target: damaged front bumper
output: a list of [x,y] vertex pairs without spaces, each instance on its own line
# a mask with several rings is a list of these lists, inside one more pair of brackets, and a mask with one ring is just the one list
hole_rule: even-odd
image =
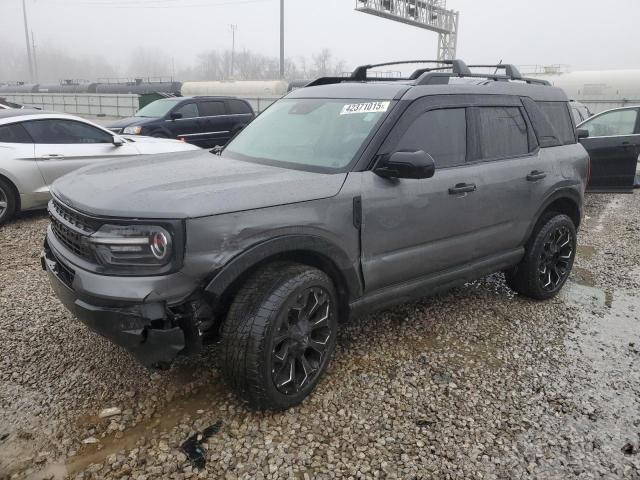
[[[181,314],[173,314],[166,301],[146,301],[142,299],[131,301],[127,299],[104,299],[73,287],[78,283],[83,283],[79,276],[86,275],[95,275],[79,270],[74,270],[57,257],[47,242],[41,254],[42,268],[48,272],[52,288],[65,307],[90,329],[130,352],[139,362],[148,367],[164,367],[171,363],[179,353],[192,353],[200,349],[202,344],[200,331],[197,326],[197,313],[191,315],[187,312],[197,312],[198,302],[192,300],[176,306]],[[118,277],[105,277],[104,282],[119,282]]]

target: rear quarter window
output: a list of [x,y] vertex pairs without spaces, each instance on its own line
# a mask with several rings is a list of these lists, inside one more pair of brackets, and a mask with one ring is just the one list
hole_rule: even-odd
[[228,101],[231,114],[252,114],[253,112],[250,106],[243,101],[233,99]]
[[576,144],[576,138],[574,130],[574,124],[567,103],[563,102],[543,102],[536,102],[541,111],[544,113],[547,119],[557,133],[560,141],[563,145]]

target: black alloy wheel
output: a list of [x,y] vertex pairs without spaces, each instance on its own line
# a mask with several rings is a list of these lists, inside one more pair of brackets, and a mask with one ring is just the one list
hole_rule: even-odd
[[539,277],[540,287],[545,291],[551,292],[556,290],[567,278],[571,270],[571,266],[574,252],[574,240],[573,235],[567,226],[561,226],[549,232],[545,240],[539,260]]
[[328,353],[332,330],[329,320],[332,311],[331,298],[328,292],[322,287],[312,287],[304,290],[297,298],[286,314],[281,317],[277,333],[274,339],[272,351],[272,380],[278,391],[285,395],[297,394],[308,385],[315,382],[321,371],[321,368]]

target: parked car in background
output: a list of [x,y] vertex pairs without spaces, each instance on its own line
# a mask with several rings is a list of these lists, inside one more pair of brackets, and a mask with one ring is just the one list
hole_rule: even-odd
[[178,97],[156,100],[138,111],[135,116],[115,121],[106,126],[113,132],[131,135],[145,135],[162,138],[172,138],[182,140],[204,148],[212,148],[216,146],[224,146],[234,135],[251,122],[255,118],[255,114],[250,104],[244,100],[232,97],[197,96],[199,97]]
[[[317,385],[334,353],[339,323],[354,315],[421,297],[503,270],[509,286],[521,294],[541,301],[556,296],[570,275],[575,256],[589,162],[585,149],[578,143],[565,92],[539,80],[522,78],[512,65],[492,66],[507,69],[508,75],[474,74],[461,60],[449,61],[452,72],[444,72],[435,60],[406,79],[368,78],[368,66],[359,67],[350,77],[323,78],[280,99],[240,133],[216,156],[207,151],[170,154],[163,163],[146,160],[84,169],[55,182],[49,210],[51,221],[41,259],[57,297],[86,325],[126,349],[146,366],[167,366],[177,355],[201,352],[205,340],[220,342],[220,366],[230,385],[255,409],[283,409],[300,403]],[[463,76],[476,84],[448,84]]]
[[593,115],[589,109],[586,105],[580,102],[571,99],[570,104],[572,115],[576,124],[576,125],[581,123],[589,118]]
[[0,225],[7,221],[17,212],[45,207],[50,198],[49,187],[57,178],[83,166],[119,157],[192,150],[199,150],[198,147],[174,140],[117,135],[88,121],[71,115],[28,109],[0,109]]
[[578,125],[579,129],[588,132],[588,138],[582,138],[581,142],[588,152],[591,159],[591,177],[589,185],[589,191],[610,192],[631,192],[636,184],[636,175],[638,160],[640,153],[640,120],[639,116],[640,106],[630,106],[606,111],[592,117]]
[[24,106],[13,102],[11,102],[5,99],[0,97],[0,110],[5,109],[21,109],[25,108]]

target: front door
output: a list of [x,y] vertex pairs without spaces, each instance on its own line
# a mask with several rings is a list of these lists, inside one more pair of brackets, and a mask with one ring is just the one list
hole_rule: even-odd
[[171,133],[171,137],[182,140],[200,146],[206,146],[205,136],[202,132],[206,132],[206,121],[201,117],[196,100],[191,102],[184,103],[171,110],[170,115],[175,114],[179,114],[179,118],[165,120],[165,126]]
[[583,123],[579,127],[589,131],[589,138],[582,139],[581,142],[590,155],[591,161],[591,179],[588,187],[589,191],[610,191],[617,192],[631,191],[634,187],[638,158],[640,154],[640,132],[638,128],[638,108],[629,108],[611,111],[595,116]]
[[27,121],[22,124],[32,137],[35,144],[34,152],[38,166],[47,185],[51,185],[57,178],[84,166],[118,156],[134,155],[138,153],[134,146],[127,143],[119,146],[113,145],[113,135],[105,131],[88,124],[74,120],[56,118]]

